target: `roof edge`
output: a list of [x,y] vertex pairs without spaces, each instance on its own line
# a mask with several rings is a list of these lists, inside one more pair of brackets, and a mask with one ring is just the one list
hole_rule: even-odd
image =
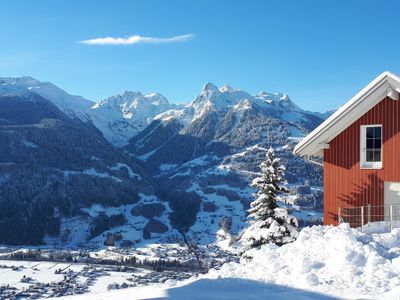
[[[333,114],[310,133],[296,145],[293,151],[294,155],[306,156],[313,155],[321,155],[316,151],[306,151],[312,144],[314,142],[323,135],[326,131],[337,123],[342,117],[350,112],[367,98],[375,93],[387,82],[391,85],[390,79],[395,82],[400,86],[400,77],[388,71],[385,71],[378,76],[365,87],[342,106]],[[350,124],[341,130],[332,138],[328,141],[323,141],[324,143],[329,142],[335,137],[341,133],[344,129],[351,125]],[[312,148],[317,148],[319,143]]]

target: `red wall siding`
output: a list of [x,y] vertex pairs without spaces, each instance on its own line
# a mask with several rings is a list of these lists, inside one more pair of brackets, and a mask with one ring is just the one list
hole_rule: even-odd
[[[384,181],[400,181],[400,116],[400,101],[395,101],[389,98],[385,98],[367,113],[361,117],[329,143],[331,148],[324,150],[324,224],[332,224],[337,225],[338,221],[338,208],[365,206],[369,204],[374,205],[384,205]],[[382,157],[383,168],[378,170],[364,169],[360,169],[360,126],[369,124],[382,124]],[[372,215],[382,214],[383,211],[373,208]],[[359,221],[354,220],[355,224]]]

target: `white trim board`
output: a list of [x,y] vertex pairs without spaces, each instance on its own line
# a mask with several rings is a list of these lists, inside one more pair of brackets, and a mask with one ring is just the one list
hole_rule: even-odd
[[305,156],[319,156],[323,155],[323,147],[320,145],[326,145],[333,139],[351,125],[356,120],[367,112],[380,102],[384,98],[388,96],[395,100],[399,100],[400,84],[400,78],[392,73],[387,71],[381,74],[327,119],[296,145],[293,151],[294,155]]

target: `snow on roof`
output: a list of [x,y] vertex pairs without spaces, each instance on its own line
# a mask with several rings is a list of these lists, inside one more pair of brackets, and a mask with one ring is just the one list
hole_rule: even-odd
[[381,74],[327,119],[296,145],[293,152],[295,155],[306,156],[318,156],[323,154],[323,149],[327,147],[328,143],[348,127],[356,120],[380,102],[384,97],[388,96],[395,100],[398,100],[400,89],[400,77],[397,76],[390,72],[386,71]]

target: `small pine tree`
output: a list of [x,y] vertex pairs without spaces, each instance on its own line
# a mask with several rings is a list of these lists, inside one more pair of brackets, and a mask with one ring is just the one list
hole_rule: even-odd
[[275,158],[273,149],[271,147],[266,154],[266,159],[260,164],[261,176],[256,178],[252,181],[251,186],[257,190],[255,196],[256,200],[252,202],[249,210],[248,221],[249,226],[244,232],[241,238],[242,249],[241,250],[241,255],[244,255],[246,251],[268,243],[273,243],[279,246],[294,241],[297,237],[298,233],[297,229],[298,225],[296,218],[289,215],[286,207],[279,207],[277,203],[280,194],[288,193],[286,186],[287,182],[284,177],[285,167],[280,164],[280,158]]

